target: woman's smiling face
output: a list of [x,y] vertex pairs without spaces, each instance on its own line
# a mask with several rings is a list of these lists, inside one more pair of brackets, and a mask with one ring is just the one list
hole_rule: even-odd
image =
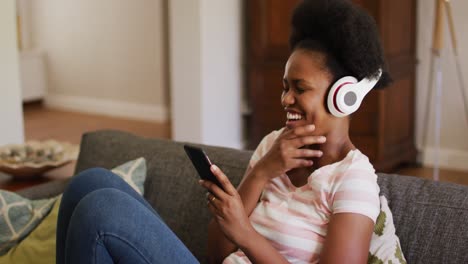
[[335,118],[330,114],[326,108],[326,96],[333,78],[331,73],[327,69],[325,65],[325,55],[318,52],[309,51],[298,49],[293,52],[286,63],[283,81],[283,92],[281,97],[281,101],[286,113],[286,127],[292,128],[309,124],[315,124],[317,133],[328,131],[328,122]]

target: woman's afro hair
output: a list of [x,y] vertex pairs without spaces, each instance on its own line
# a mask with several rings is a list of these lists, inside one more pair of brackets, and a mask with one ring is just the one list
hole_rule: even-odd
[[327,64],[336,80],[346,75],[354,76],[359,80],[368,77],[376,77],[378,69],[382,68],[383,73],[375,88],[382,88],[390,84],[391,78],[389,74],[385,63],[384,56],[376,24],[373,18],[364,11],[347,0],[303,0],[295,9],[292,16],[292,32],[290,36],[289,43],[292,50],[299,49],[303,49],[324,52],[326,56]]

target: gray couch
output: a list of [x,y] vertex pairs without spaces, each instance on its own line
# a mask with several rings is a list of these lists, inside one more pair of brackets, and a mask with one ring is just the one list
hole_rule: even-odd
[[[166,140],[141,138],[127,133],[116,131],[99,131],[85,134],[82,139],[81,148],[76,170],[77,173],[91,167],[111,168],[127,161],[141,156],[146,158],[148,171],[145,186],[145,197],[161,215],[165,221],[194,254],[198,258],[204,262],[207,227],[210,217],[205,200],[204,191],[197,183],[197,175],[182,149],[183,143]],[[400,238],[403,252],[409,263],[468,263],[468,187],[446,183],[439,183],[407,176],[379,174],[378,181],[382,194],[388,198],[394,217],[397,233]],[[202,146],[214,163],[218,164],[230,178],[234,185],[239,184],[252,152],[209,146]],[[67,182],[54,182],[19,192],[29,198],[49,197],[63,191]]]

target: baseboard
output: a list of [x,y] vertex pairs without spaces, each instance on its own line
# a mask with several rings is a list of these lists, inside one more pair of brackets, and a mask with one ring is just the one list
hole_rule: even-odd
[[47,94],[44,101],[46,106],[53,108],[79,112],[97,114],[115,117],[146,121],[159,122],[165,122],[169,120],[169,112],[166,106],[158,105],[141,104],[121,101],[114,100],[76,96],[53,94]]
[[[444,149],[439,149],[439,165],[441,168],[457,170],[468,171],[468,151],[464,150]],[[422,161],[423,165],[432,167],[434,165],[434,161],[435,149],[433,148],[425,148],[422,152]]]

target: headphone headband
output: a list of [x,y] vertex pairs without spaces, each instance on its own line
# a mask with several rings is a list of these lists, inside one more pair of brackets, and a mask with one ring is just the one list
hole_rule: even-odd
[[382,75],[382,69],[379,69],[378,72],[378,76],[375,78],[369,78],[367,77],[363,79],[358,83],[356,85],[356,92],[359,93],[363,94],[363,96],[364,96],[372,90],[372,89],[377,83],[380,79]]

